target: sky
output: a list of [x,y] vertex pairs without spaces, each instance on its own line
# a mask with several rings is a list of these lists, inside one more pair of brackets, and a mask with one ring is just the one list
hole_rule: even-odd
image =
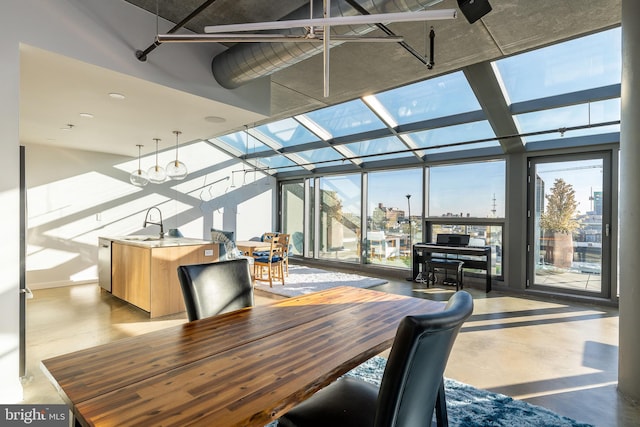
[[567,183],[572,185],[575,192],[575,197],[579,204],[578,211],[583,214],[592,210],[592,204],[589,198],[593,192],[599,191],[603,191],[603,163],[601,159],[595,159],[593,160],[587,160],[564,162],[542,163],[536,164],[536,172],[543,180],[545,184],[545,194],[548,194],[556,179],[561,178]]

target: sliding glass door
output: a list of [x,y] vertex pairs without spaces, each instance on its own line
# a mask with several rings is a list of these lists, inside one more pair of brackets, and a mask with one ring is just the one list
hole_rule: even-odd
[[280,209],[282,225],[281,229],[283,233],[291,234],[291,254],[301,256],[304,254],[304,235],[305,201],[305,194],[304,181],[299,182],[287,183],[282,184],[280,196],[281,204],[281,209]]
[[610,157],[607,153],[595,155],[567,156],[550,159],[538,159],[530,162],[529,187],[529,240],[528,244],[529,268],[528,287],[552,289],[557,292],[582,293],[595,294],[606,297],[609,293],[608,273],[609,269],[610,189]]

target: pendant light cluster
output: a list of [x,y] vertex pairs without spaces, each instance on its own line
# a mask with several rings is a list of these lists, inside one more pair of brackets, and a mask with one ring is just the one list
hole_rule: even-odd
[[158,144],[161,139],[154,137],[155,145],[155,165],[151,166],[146,173],[141,168],[141,149],[143,145],[138,144],[138,168],[130,174],[130,182],[134,185],[141,187],[145,186],[150,182],[156,184],[164,183],[168,178],[172,180],[182,180],[187,176],[188,172],[185,164],[178,160],[178,141],[181,131],[172,131],[176,136],[176,158],[173,160],[164,168],[158,164]]

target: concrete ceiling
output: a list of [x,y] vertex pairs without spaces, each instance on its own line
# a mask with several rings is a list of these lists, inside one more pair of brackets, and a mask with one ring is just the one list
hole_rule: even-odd
[[[396,43],[346,43],[331,49],[330,96],[323,98],[322,54],[315,56],[271,75],[271,120],[304,112],[457,70],[469,65],[494,59],[619,25],[621,9],[619,0],[601,0],[597,2],[582,0],[490,0],[493,11],[474,24],[469,24],[460,13],[457,20],[428,23],[398,23],[388,25],[394,32],[405,37],[405,41],[420,53],[426,52],[428,26],[433,25],[436,32],[435,68],[430,70]],[[21,140],[25,142],[131,155],[135,143],[145,144],[146,153],[154,147],[148,130],[165,129],[173,120],[183,133],[181,142],[211,137],[255,123],[256,118],[249,118],[230,108],[217,103],[31,48],[22,48]],[[277,20],[305,4],[306,0],[281,0],[274,2],[251,0],[217,0],[186,25],[187,29],[200,34],[206,25]],[[172,22],[179,22],[202,4],[202,0],[126,0],[130,3],[155,14],[157,5],[160,16]],[[127,107],[106,95],[113,91],[141,94]],[[458,8],[456,0],[443,0],[434,9]],[[214,123],[203,119],[207,116],[226,116],[226,123]],[[164,133],[153,136],[163,139],[163,145],[175,142],[172,135]],[[95,120],[79,117],[85,111],[100,117],[100,124]],[[71,132],[59,129],[68,123],[76,125]],[[108,129],[112,137],[108,144],[101,137]],[[163,54],[162,45],[149,55]],[[50,73],[51,67],[59,67],[59,73]],[[114,143],[120,135],[126,143]],[[84,132],[73,132],[90,127]],[[382,34],[377,30],[370,35]]]

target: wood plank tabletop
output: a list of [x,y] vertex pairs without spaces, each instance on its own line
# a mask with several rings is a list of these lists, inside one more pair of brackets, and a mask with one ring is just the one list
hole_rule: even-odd
[[226,314],[139,336],[43,361],[50,377],[67,397],[81,423],[88,425],[176,425],[263,426],[352,368],[389,347],[393,340],[399,322],[404,316],[441,310],[444,303],[349,287],[342,287]]

